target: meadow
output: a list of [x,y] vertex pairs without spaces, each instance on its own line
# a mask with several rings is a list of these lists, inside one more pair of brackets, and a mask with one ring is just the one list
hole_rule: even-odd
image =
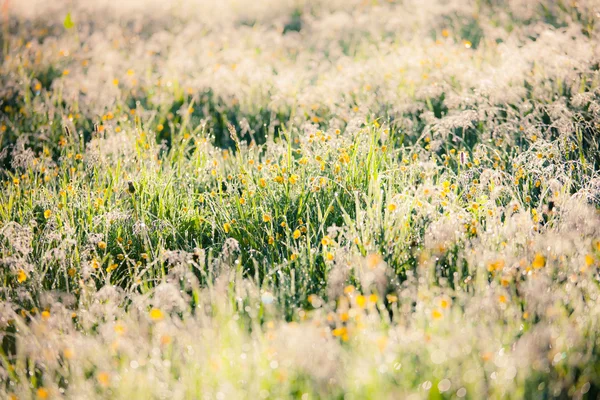
[[505,399],[600,399],[600,4],[595,0],[2,0],[0,18],[0,399]]

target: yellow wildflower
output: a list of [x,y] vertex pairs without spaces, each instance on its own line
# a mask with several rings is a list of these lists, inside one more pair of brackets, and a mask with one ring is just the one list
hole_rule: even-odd
[[164,318],[164,314],[163,313],[160,309],[156,308],[152,308],[149,314],[152,320],[157,321],[161,320]]
[[37,389],[36,393],[38,398],[44,400],[48,398],[49,396],[49,392],[46,388],[42,387],[41,387]]
[[17,279],[18,283],[22,283],[26,281],[27,280],[27,276],[24,270],[22,269],[20,269],[17,274]]
[[488,271],[492,272],[501,270],[503,269],[505,264],[504,260],[503,260],[499,259],[501,260],[496,260],[488,264]]
[[536,253],[536,254],[532,263],[532,267],[535,269],[539,269],[544,267],[546,264],[546,260],[544,256],[540,253]]
[[109,382],[109,374],[106,372],[101,372],[97,375],[97,379],[99,383],[103,386],[108,386]]
[[365,296],[361,295],[358,295],[356,298],[356,303],[359,308],[365,308],[366,304],[366,300]]

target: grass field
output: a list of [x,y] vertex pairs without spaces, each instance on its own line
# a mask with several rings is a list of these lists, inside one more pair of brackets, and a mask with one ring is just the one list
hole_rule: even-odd
[[1,0],[0,130],[0,399],[451,399],[600,399],[600,4],[594,0],[55,0]]

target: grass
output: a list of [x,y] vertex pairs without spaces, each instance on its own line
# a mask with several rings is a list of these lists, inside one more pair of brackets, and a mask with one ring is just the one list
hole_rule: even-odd
[[8,398],[541,398],[598,398],[600,394],[600,354],[598,350],[600,237],[598,29],[592,2],[527,4],[498,2],[423,2],[415,16],[403,2],[356,2],[352,7],[326,2],[182,2],[176,5],[153,2],[33,5],[8,3],[3,12],[0,106],[1,179],[0,202],[0,396]]

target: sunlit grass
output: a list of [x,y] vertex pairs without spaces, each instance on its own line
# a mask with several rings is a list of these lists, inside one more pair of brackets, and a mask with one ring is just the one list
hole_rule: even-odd
[[0,195],[0,397],[5,398],[555,398],[597,398],[600,392],[599,324],[600,196],[598,11],[592,1],[558,2],[422,1],[418,2],[257,1],[159,1],[52,3],[30,0],[6,4],[3,16],[0,97],[1,188]]

